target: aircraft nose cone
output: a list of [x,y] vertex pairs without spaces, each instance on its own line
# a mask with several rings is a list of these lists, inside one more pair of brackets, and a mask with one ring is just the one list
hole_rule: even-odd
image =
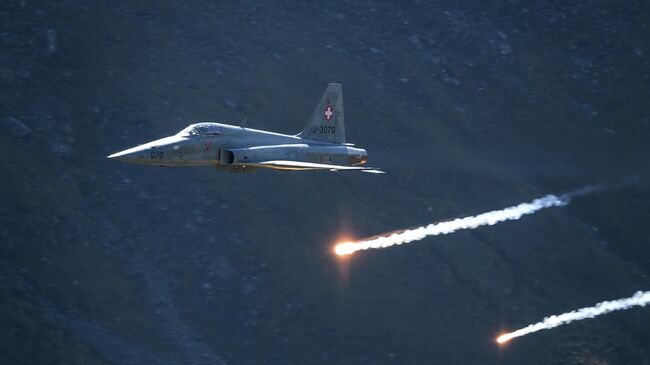
[[149,165],[164,165],[170,162],[170,155],[173,156],[179,145],[185,142],[185,138],[175,136],[171,136],[156,140],[131,148],[106,156],[109,159],[130,163]]
[[137,147],[125,150],[107,156],[108,159],[121,161],[124,162],[137,163],[144,159],[144,149],[140,147]]
[[120,152],[115,153],[107,156],[108,159],[114,159],[118,160],[125,155],[124,151],[120,151]]

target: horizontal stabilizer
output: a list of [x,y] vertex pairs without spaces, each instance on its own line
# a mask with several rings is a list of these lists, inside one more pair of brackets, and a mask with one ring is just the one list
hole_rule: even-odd
[[246,165],[282,170],[318,170],[341,171],[360,171],[374,173],[384,173],[384,172],[373,167],[351,166],[347,166],[327,164],[306,162],[285,160],[272,160],[274,161],[247,162]]
[[384,174],[385,172],[381,170],[370,168],[369,169],[363,170],[361,170],[361,172],[368,173],[380,174]]

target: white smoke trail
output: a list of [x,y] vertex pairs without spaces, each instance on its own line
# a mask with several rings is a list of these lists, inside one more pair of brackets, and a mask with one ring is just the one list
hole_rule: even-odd
[[504,343],[514,338],[519,337],[545,329],[549,329],[578,320],[593,318],[600,315],[619,310],[625,310],[637,306],[645,306],[650,303],[650,291],[643,292],[638,290],[633,296],[628,298],[610,301],[606,301],[599,303],[592,307],[583,308],[559,315],[555,315],[545,318],[540,322],[515,331],[501,335],[496,340],[499,344]]
[[417,228],[404,230],[385,236],[360,241],[339,243],[335,247],[335,254],[340,255],[348,255],[360,250],[365,250],[375,248],[382,248],[417,241],[429,236],[449,234],[462,229],[472,229],[486,225],[490,225],[509,220],[517,220],[525,215],[532,214],[544,208],[567,205],[573,197],[590,193],[603,188],[603,186],[589,186],[558,196],[551,194],[535,200],[500,210],[492,211],[475,216],[466,217],[444,222],[430,224]]

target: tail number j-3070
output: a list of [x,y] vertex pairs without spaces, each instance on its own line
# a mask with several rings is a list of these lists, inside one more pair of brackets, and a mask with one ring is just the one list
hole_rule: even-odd
[[335,132],[335,126],[325,126],[321,125],[319,126],[314,126],[312,130],[312,133],[315,134],[317,133],[322,134],[334,134]]

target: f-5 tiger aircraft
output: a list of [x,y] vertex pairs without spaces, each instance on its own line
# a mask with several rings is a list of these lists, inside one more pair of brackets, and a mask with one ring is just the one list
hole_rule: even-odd
[[218,170],[239,173],[253,172],[260,168],[288,171],[302,170],[357,171],[373,173],[384,173],[377,168],[362,166],[369,159],[366,150],[354,147],[345,141],[344,116],[342,86],[337,83],[330,83],[321,98],[304,130],[295,136],[254,129],[245,127],[245,117],[240,126],[209,122],[192,124],[175,135],[152,141],[108,156],[108,158],[130,163],[161,166],[213,166]]

